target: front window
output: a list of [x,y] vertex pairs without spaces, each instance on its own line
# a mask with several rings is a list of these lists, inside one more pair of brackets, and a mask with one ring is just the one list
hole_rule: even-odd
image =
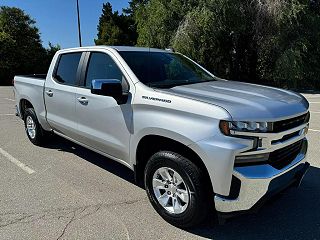
[[119,53],[120,54],[141,82],[151,87],[160,88],[169,88],[181,85],[193,84],[198,83],[210,81],[215,81],[215,78],[209,74],[197,65],[182,55],[181,54],[162,52],[152,52],[124,51]]
[[91,52],[90,55],[88,66],[86,74],[86,80],[85,84],[86,88],[90,88],[92,80],[97,79],[116,79],[122,81],[123,77],[121,70],[119,68],[109,55],[108,55],[104,53],[96,52]]

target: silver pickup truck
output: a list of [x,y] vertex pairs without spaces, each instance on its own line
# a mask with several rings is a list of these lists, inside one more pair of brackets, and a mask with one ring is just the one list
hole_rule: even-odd
[[309,166],[306,161],[307,145],[306,136],[309,124],[309,104],[301,94],[275,88],[219,79],[201,66],[184,55],[165,50],[133,47],[117,47],[97,46],[62,50],[57,52],[53,59],[47,75],[19,76],[14,77],[14,87],[18,115],[24,120],[27,135],[31,142],[37,145],[43,144],[49,133],[54,133],[121,163],[134,171],[136,182],[143,185],[154,208],[165,220],[179,227],[189,227],[200,223],[213,208],[222,219],[244,212],[257,209],[269,197],[293,185],[298,186]]

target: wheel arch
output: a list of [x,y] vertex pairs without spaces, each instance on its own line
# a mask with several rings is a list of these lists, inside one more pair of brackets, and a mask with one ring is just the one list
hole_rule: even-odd
[[209,173],[204,163],[198,154],[186,144],[179,141],[175,139],[160,135],[150,134],[151,135],[146,135],[141,138],[137,145],[135,153],[135,161],[134,165],[135,179],[139,186],[143,186],[144,174],[145,167],[147,162],[152,155],[157,152],[162,150],[171,151],[179,154],[187,158],[191,161],[198,167],[200,168],[202,172],[205,176],[206,186],[208,186],[208,191],[213,194],[213,190]]
[[25,111],[28,108],[34,108],[34,107],[30,101],[24,98],[22,98],[19,103],[19,111],[22,119],[24,119]]

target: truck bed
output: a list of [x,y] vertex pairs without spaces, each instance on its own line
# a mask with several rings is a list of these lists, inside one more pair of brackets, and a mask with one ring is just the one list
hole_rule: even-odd
[[31,78],[32,78],[44,80],[46,79],[47,74],[31,74],[27,75],[19,75],[16,77]]
[[26,101],[32,104],[37,114],[38,120],[44,127],[46,123],[46,116],[44,98],[43,94],[45,82],[46,74],[32,74],[34,75],[15,76],[14,81],[14,90],[16,98],[16,105],[20,107],[21,102]]

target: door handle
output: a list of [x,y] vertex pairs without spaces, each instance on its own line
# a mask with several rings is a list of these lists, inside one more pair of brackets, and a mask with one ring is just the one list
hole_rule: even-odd
[[45,91],[48,96],[51,97],[53,96],[53,92],[50,90],[46,90],[48,91]]
[[89,102],[87,98],[83,97],[78,97],[77,99],[80,103],[85,105],[89,103],[87,102]]

